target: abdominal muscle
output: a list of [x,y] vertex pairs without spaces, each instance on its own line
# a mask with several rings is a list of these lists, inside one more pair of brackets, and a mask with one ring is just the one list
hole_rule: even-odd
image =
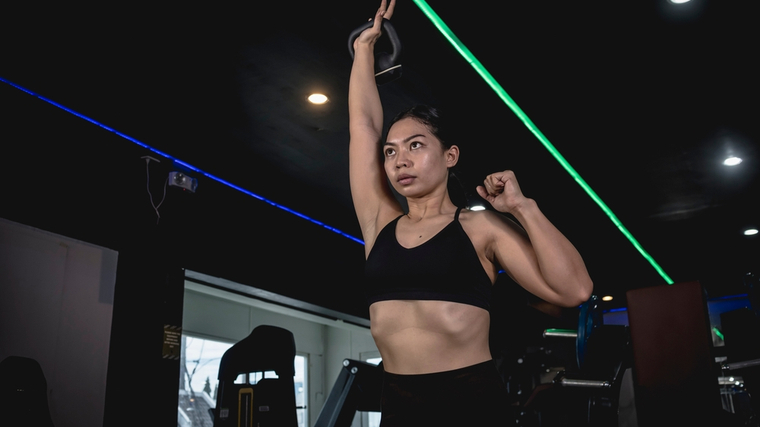
[[477,364],[492,359],[488,345],[490,318],[488,310],[465,304],[444,301],[390,300],[375,302],[370,307],[371,333],[382,356],[384,369],[388,372],[398,374],[421,374],[447,371]]

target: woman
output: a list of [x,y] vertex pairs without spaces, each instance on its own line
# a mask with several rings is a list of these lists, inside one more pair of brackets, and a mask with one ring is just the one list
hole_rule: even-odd
[[[396,2],[383,0],[374,18],[375,24],[363,32],[354,43],[354,59],[349,84],[350,143],[349,152],[351,193],[365,243],[366,269],[372,335],[381,354],[385,371],[381,426],[420,425],[503,425],[506,393],[489,350],[489,295],[499,271],[503,269],[519,284],[539,298],[559,306],[574,307],[589,299],[593,286],[582,259],[571,243],[542,214],[535,201],[524,196],[511,170],[490,174],[476,190],[497,211],[513,215],[522,227],[493,211],[474,212],[454,206],[447,191],[448,170],[460,159],[458,147],[440,136],[437,110],[422,106],[402,112],[391,124],[386,139],[382,141],[383,111],[374,76],[374,46],[381,34],[381,19],[390,19]],[[409,206],[405,213],[387,185],[388,180]]]

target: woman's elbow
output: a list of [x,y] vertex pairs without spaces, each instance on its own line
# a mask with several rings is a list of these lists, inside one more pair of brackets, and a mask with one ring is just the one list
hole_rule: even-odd
[[578,303],[573,305],[576,306],[581,304],[589,300],[593,293],[593,283],[590,278],[588,278],[579,283],[578,290],[576,294],[576,301]]
[[567,291],[562,299],[561,305],[565,307],[577,307],[590,299],[593,293],[593,283],[590,278],[578,282]]

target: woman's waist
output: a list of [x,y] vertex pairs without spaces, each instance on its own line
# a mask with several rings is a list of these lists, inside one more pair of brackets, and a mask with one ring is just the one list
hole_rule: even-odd
[[452,345],[447,342],[435,345],[431,345],[429,340],[419,339],[414,343],[404,346],[400,346],[392,344],[378,344],[383,362],[385,372],[401,375],[413,375],[430,374],[453,371],[485,362],[492,359],[487,340],[468,346]]
[[456,369],[485,361],[491,357],[488,345],[490,320],[489,313],[480,308],[463,304],[438,301],[386,301],[373,304],[370,309],[371,327],[372,335],[383,358],[384,365],[389,372],[404,373],[425,373]]

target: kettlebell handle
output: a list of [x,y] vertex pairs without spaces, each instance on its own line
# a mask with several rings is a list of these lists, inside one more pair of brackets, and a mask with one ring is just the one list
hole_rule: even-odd
[[[390,55],[390,63],[398,65],[401,53],[401,44],[394,27],[388,19],[383,18],[382,27],[383,34],[388,37],[393,49],[392,53]],[[374,20],[371,20],[357,28],[349,35],[348,46],[351,57],[353,59],[355,54],[354,49],[354,42],[364,30],[368,29],[374,25]]]

